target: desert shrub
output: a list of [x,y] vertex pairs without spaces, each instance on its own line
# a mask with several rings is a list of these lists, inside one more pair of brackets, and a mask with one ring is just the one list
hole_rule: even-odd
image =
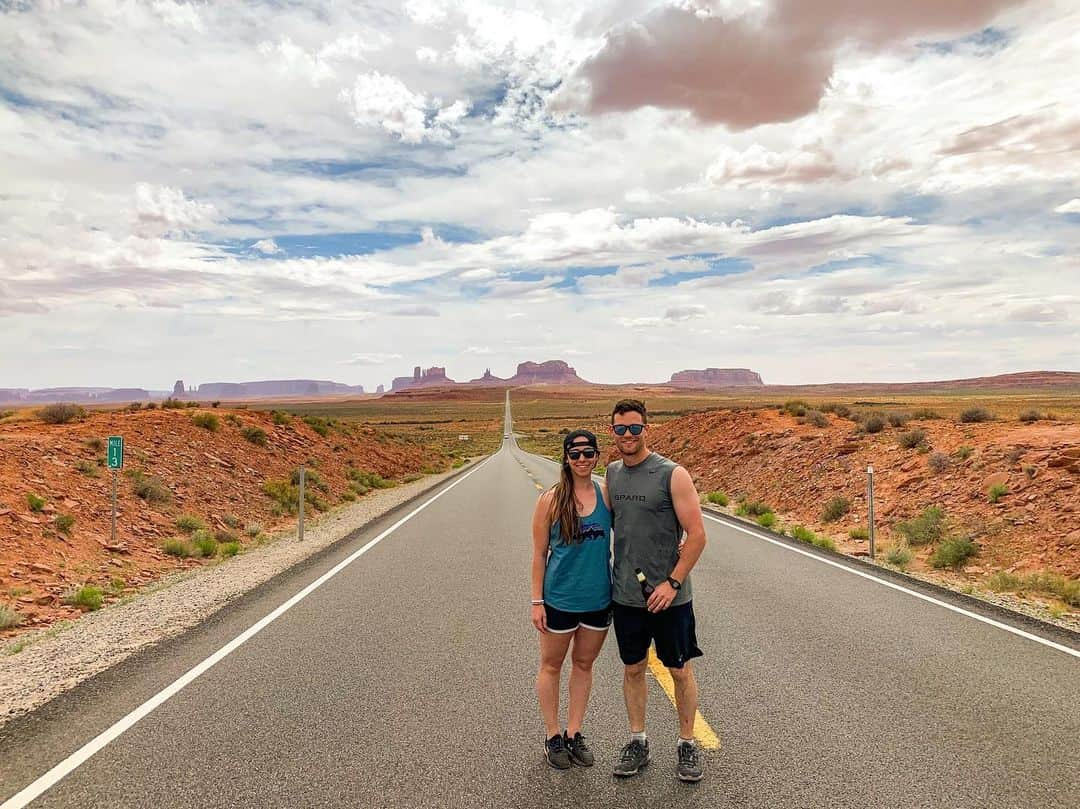
[[203,529],[193,533],[191,541],[199,556],[206,557],[212,557],[216,555],[218,546],[218,540],[207,530]]
[[172,538],[164,542],[162,546],[163,553],[180,558],[189,558],[197,554],[197,552],[191,543],[182,539],[176,538]]
[[1022,585],[1022,578],[1006,571],[998,571],[991,575],[986,581],[987,586],[993,591],[998,592],[1017,590],[1021,589]]
[[837,496],[830,499],[826,504],[822,513],[822,520],[825,522],[835,522],[850,512],[851,506],[851,501],[847,498],[841,496]]
[[282,426],[287,425],[291,423],[291,416],[287,413],[278,410],[274,410],[270,412],[272,421],[275,425]]
[[861,527],[856,527],[849,530],[849,537],[854,540],[858,540],[865,541],[869,539],[869,532],[867,528],[859,526]]
[[809,407],[809,406],[805,401],[799,400],[788,400],[782,407],[782,411],[792,416],[799,417],[804,416]]
[[919,516],[908,521],[897,523],[895,527],[898,532],[904,536],[910,545],[919,546],[933,543],[939,541],[944,535],[946,527],[946,515],[942,508],[935,506],[929,506]]
[[268,442],[267,437],[267,433],[261,428],[254,426],[249,426],[242,429],[242,436],[249,442],[258,446],[266,446]]
[[239,529],[243,523],[236,515],[230,514],[226,514],[222,516],[222,522],[231,529]]
[[182,401],[172,397],[169,397],[162,401],[161,405],[162,409],[182,409],[186,407],[185,403]]
[[1012,447],[1006,454],[1006,459],[1011,463],[1016,463],[1024,454],[1025,450],[1020,447]]
[[940,474],[946,471],[949,467],[950,463],[948,455],[942,452],[934,452],[928,457],[927,462],[928,467],[936,474]]
[[1037,467],[1034,465],[1025,465],[1023,468],[1025,475],[1030,479],[1035,478],[1037,471]]
[[1044,416],[1037,410],[1031,409],[1023,411],[1018,416],[1020,422],[1030,423],[1038,421]]
[[245,528],[246,535],[253,538],[258,536],[262,533],[263,529],[262,525],[257,523],[249,523]]
[[23,622],[23,616],[12,608],[5,605],[0,605],[0,631],[20,626]]
[[425,474],[421,473],[411,473],[404,476],[403,482],[408,483],[414,482],[423,478]]
[[942,417],[936,411],[926,408],[919,408],[912,412],[911,418],[915,420],[932,420],[939,419]]
[[990,487],[988,494],[988,499],[991,504],[996,504],[1004,495],[1008,494],[1008,487],[1003,484],[995,484]]
[[221,402],[219,401],[214,401],[211,403],[211,407],[216,409],[220,406]]
[[102,452],[105,448],[105,443],[103,439],[95,437],[88,439],[84,442],[85,446],[93,452]]
[[176,519],[175,524],[178,529],[187,533],[206,528],[205,522],[198,516],[189,514],[185,514]]
[[239,417],[234,413],[227,413],[224,417],[224,421],[232,426],[239,428],[243,426],[243,424]]
[[366,485],[354,480],[349,482],[349,488],[357,495],[361,496],[369,492],[371,488]]
[[76,463],[75,467],[78,472],[89,477],[98,477],[98,465],[92,461],[82,460]]
[[220,427],[220,420],[216,414],[200,412],[192,415],[192,422],[197,426],[208,430],[212,432],[218,431]]
[[227,558],[237,555],[241,548],[240,542],[235,541],[222,543],[218,549],[221,556]]
[[811,530],[802,525],[796,525],[791,530],[791,536],[800,541],[811,543],[816,539],[815,533]]
[[145,404],[145,410],[154,410],[158,408],[158,404],[152,401]]
[[993,415],[987,410],[981,407],[973,407],[965,410],[960,414],[960,423],[972,423],[985,422],[993,419]]
[[938,569],[949,567],[960,569],[970,557],[976,554],[978,550],[977,546],[967,537],[951,537],[940,544],[929,558],[930,565]]
[[[305,499],[307,499],[307,491],[311,489],[317,489],[326,494],[329,490],[329,486],[315,469],[305,469]],[[292,472],[291,482],[293,486],[298,486],[300,481],[300,469],[298,468]]]
[[64,599],[65,603],[87,611],[94,611],[100,609],[103,603],[103,593],[101,588],[91,585],[85,585],[66,595]]
[[1055,573],[1044,571],[1021,576],[1004,571],[999,571],[988,578],[987,584],[993,591],[1029,591],[1054,596],[1074,607],[1080,607],[1080,579],[1070,579]]
[[38,411],[39,418],[44,422],[50,424],[62,424],[83,419],[86,415],[86,411],[83,407],[69,403],[56,403],[45,406]]
[[913,553],[906,542],[901,541],[889,548],[885,555],[885,559],[887,563],[902,570],[909,564],[913,557]]
[[772,511],[768,511],[758,516],[757,521],[758,525],[765,528],[772,528],[776,523],[776,516]]
[[143,402],[132,402],[127,405],[125,409],[129,412],[137,412],[141,410],[143,406]]
[[282,514],[296,514],[298,510],[299,489],[287,480],[274,479],[266,481],[263,485],[263,492],[273,501]]
[[58,514],[54,520],[54,524],[57,530],[65,534],[69,532],[75,523],[75,516],[68,514]]
[[912,449],[921,445],[925,442],[927,435],[926,431],[922,429],[914,429],[900,434],[898,438],[898,442],[901,447],[907,449]]
[[885,427],[885,418],[879,414],[868,414],[861,422],[862,429],[867,433],[873,434],[882,432]]
[[829,423],[827,416],[823,412],[815,410],[807,410],[805,417],[805,421],[810,424],[816,427],[821,428],[827,427]]
[[171,502],[172,494],[166,483],[160,477],[153,475],[148,475],[139,470],[133,470],[130,474],[135,495],[147,502],[157,504]]
[[220,544],[237,541],[237,537],[231,532],[223,530],[214,532],[214,539]]
[[27,503],[30,511],[37,513],[42,511],[46,503],[45,499],[33,493],[28,493],[26,497]]
[[328,435],[330,427],[329,422],[324,418],[313,416],[308,416],[303,418],[304,423],[311,427],[316,433],[323,437]]
[[386,479],[377,473],[358,469],[349,469],[347,475],[350,480],[359,483],[368,488],[388,488],[392,487],[396,484],[391,480]]
[[740,516],[748,516],[756,518],[761,516],[766,513],[771,512],[772,508],[764,502],[749,500],[742,500],[736,510],[736,514]]
[[910,418],[905,412],[893,411],[887,414],[887,420],[891,427],[902,427],[906,425]]
[[970,458],[974,451],[971,446],[964,445],[958,448],[954,453],[957,458],[962,461]]
[[815,535],[811,542],[814,546],[828,550],[835,551],[836,547],[834,542],[830,537],[819,535]]
[[347,490],[342,492],[340,496],[342,501],[347,502],[354,502],[357,498],[356,493],[351,490]]
[[728,506],[729,502],[728,496],[723,491],[714,491],[707,494],[707,502],[724,507]]

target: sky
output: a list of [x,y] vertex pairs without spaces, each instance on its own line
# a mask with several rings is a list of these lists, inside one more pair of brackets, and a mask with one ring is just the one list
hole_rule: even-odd
[[596,383],[660,382],[679,369],[750,367],[772,384],[949,379],[1028,370],[1080,370],[1080,7],[1074,0],[881,0],[628,0],[624,2],[337,2],[15,1],[0,2],[0,388],[87,385],[171,389],[172,384],[311,377],[374,387],[421,366],[444,366],[453,379],[512,375],[518,362],[563,359]]

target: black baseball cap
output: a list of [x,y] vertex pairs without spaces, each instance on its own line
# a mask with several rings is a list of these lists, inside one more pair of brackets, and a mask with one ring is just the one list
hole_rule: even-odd
[[[565,454],[573,445],[579,446],[590,446],[595,449],[599,450],[596,436],[590,431],[582,429],[578,429],[571,432],[563,439],[563,449]],[[580,442],[580,438],[586,438],[586,443]]]

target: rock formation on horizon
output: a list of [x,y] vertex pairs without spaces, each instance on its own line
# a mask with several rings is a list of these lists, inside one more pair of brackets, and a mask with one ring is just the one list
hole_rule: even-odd
[[591,384],[579,377],[574,368],[568,365],[565,361],[557,360],[550,360],[541,363],[529,362],[520,363],[515,374],[508,382],[515,385],[526,385],[542,383],[555,384]]
[[419,387],[426,387],[452,385],[456,384],[454,380],[447,377],[445,367],[433,367],[422,370],[420,366],[415,366],[412,377],[397,377],[392,381],[391,390],[393,392]]
[[700,388],[715,387],[734,387],[763,386],[764,384],[759,374],[748,369],[731,369],[707,368],[700,370],[684,370],[672,374],[670,381],[671,386]]

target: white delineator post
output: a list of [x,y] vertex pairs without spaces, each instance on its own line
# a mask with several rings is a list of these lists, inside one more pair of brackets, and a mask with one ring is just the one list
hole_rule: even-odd
[[874,506],[874,489],[873,476],[874,474],[872,465],[868,465],[867,472],[868,477],[867,488],[868,514],[868,527],[869,555],[870,559],[875,559],[875,529]]
[[305,469],[302,465],[299,470],[299,511],[298,534],[298,540],[303,542],[304,536],[304,516],[305,494]]

